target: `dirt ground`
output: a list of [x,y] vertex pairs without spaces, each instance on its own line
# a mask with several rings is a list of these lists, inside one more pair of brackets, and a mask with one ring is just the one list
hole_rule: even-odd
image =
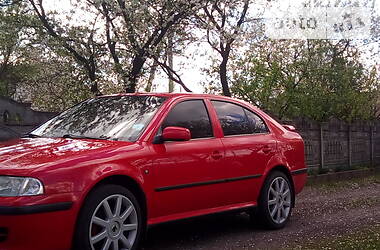
[[[368,178],[309,186],[305,187],[302,193],[298,195],[291,219],[284,229],[273,231],[268,231],[250,222],[249,217],[245,213],[237,214],[222,214],[209,216],[177,222],[168,223],[152,227],[149,231],[143,247],[144,250],[172,250],[177,249],[188,250],[255,249],[300,249],[319,248],[318,246],[327,246],[338,238],[343,238],[364,232],[372,228],[380,228],[380,176],[376,175]],[[333,249],[336,247],[327,247],[324,249]],[[353,249],[357,248],[354,241]],[[367,249],[376,249],[377,244],[372,248]]]

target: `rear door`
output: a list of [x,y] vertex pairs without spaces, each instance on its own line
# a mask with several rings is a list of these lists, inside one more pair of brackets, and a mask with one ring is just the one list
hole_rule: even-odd
[[256,201],[259,193],[259,181],[270,158],[275,154],[276,146],[276,141],[274,137],[270,132],[263,119],[257,114],[235,103],[230,102],[213,100],[212,102],[223,130],[224,137],[221,139],[226,151],[225,160],[225,165],[229,180],[228,187],[226,187],[226,196],[229,203],[236,203]]
[[223,191],[222,186],[216,183],[224,178],[225,173],[222,169],[222,163],[224,159],[224,147],[220,139],[214,136],[214,130],[204,101],[199,99],[194,100],[192,99],[180,102],[174,105],[165,118],[160,127],[161,132],[166,127],[171,126],[184,127],[190,130],[192,137],[191,141],[176,141],[154,144],[155,158],[153,161],[153,166],[155,182],[155,213],[153,217],[165,216],[215,207],[223,205]]

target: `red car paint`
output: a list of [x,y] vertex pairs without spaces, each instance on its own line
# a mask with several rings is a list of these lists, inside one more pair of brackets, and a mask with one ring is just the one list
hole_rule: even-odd
[[[25,197],[0,197],[0,208],[10,208],[15,211],[26,206],[53,204],[73,204],[62,211],[50,211],[35,213],[0,213],[0,249],[70,249],[78,214],[87,194],[101,181],[114,176],[126,176],[139,187],[145,196],[148,225],[205,214],[248,207],[255,206],[265,178],[272,169],[280,167],[290,176],[296,194],[302,190],[306,180],[303,140],[298,133],[286,129],[260,110],[244,102],[229,98],[218,96],[198,94],[132,94],[164,96],[168,98],[136,142],[131,142],[85,139],[39,138],[26,138],[0,143],[0,175],[33,177],[39,179],[44,185],[44,195]],[[155,135],[168,112],[178,103],[190,99],[202,99],[205,103],[212,123],[214,138],[170,142],[159,144],[152,143]],[[233,136],[223,136],[223,132],[211,100],[220,100],[235,103],[257,113],[266,123],[271,133]],[[216,182],[209,185],[196,185],[208,182]],[[2,235],[7,237],[1,241]],[[172,189],[173,185],[180,188]]]

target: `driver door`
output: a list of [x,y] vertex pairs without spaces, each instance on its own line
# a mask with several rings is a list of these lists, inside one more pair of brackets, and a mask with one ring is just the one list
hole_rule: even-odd
[[161,129],[170,126],[184,127],[190,130],[192,139],[188,141],[169,141],[152,145],[156,156],[153,162],[153,166],[155,182],[155,210],[157,214],[152,216],[158,217],[183,213],[220,206],[222,205],[223,197],[223,184],[218,182],[224,178],[222,162],[225,154],[223,145],[220,138],[215,138],[212,126],[206,106],[203,100],[196,100],[190,99],[176,104],[169,112],[161,126]]

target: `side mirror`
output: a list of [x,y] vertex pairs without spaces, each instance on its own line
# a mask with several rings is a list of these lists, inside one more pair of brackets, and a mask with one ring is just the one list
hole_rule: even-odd
[[163,141],[187,141],[191,139],[191,134],[189,130],[189,129],[181,127],[167,127],[163,130],[162,137]]
[[296,130],[296,128],[294,126],[290,125],[282,125],[284,128],[290,131],[295,132]]

